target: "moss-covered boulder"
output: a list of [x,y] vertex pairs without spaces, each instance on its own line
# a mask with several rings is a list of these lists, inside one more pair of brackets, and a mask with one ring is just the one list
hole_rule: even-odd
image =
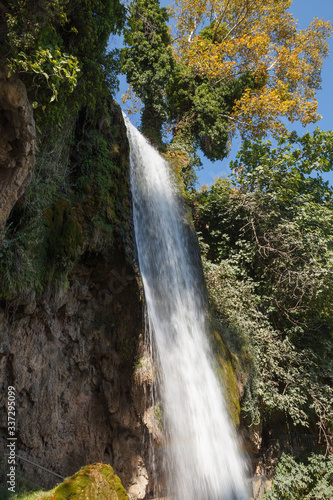
[[78,473],[67,479],[54,490],[41,498],[41,500],[97,500],[130,500],[121,483],[120,479],[114,472],[113,468],[109,465],[100,463],[96,463],[82,468]]

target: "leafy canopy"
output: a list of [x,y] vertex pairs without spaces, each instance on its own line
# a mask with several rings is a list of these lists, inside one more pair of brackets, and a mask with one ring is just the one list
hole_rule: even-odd
[[268,131],[278,134],[284,133],[285,129],[282,119],[287,118],[292,122],[298,119],[304,126],[319,119],[315,91],[320,88],[320,75],[323,62],[328,53],[328,38],[332,31],[331,23],[315,18],[306,30],[297,30],[296,22],[288,10],[292,0],[209,0],[176,0],[177,37],[175,41],[175,54],[178,60],[190,68],[194,75],[206,76],[212,87],[233,80],[248,72],[260,84],[258,88],[246,88],[242,96],[235,100],[229,123],[231,132],[238,130],[246,137],[259,137]]
[[[57,124],[74,114],[84,105],[93,111],[117,85],[116,75],[118,61],[116,52],[107,52],[107,42],[111,33],[119,33],[124,23],[124,7],[116,0],[7,0],[5,22],[2,31],[3,42],[0,55],[0,63],[7,66],[11,72],[18,72],[26,84],[34,107],[38,109],[36,118],[42,113],[43,118]],[[59,101],[49,106],[54,101]]]

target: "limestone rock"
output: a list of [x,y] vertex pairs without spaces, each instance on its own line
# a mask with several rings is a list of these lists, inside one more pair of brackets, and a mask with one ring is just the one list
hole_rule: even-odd
[[32,173],[35,162],[36,140],[36,134],[32,108],[29,102],[24,84],[15,76],[7,77],[7,71],[0,72],[0,229],[3,227],[15,203],[23,194],[25,189],[32,177]]
[[261,448],[262,442],[262,423],[258,424],[254,424],[250,426],[248,425],[241,425],[241,432],[242,438],[244,449],[245,447],[246,452],[254,455],[258,454]]

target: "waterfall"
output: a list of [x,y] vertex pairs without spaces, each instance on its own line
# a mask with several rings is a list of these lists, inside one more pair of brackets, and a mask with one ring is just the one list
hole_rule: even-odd
[[167,436],[166,453],[168,484],[168,494],[172,500],[244,500],[249,498],[246,485],[243,461],[238,451],[232,425],[229,420],[223,395],[212,365],[212,355],[207,336],[207,314],[202,297],[200,271],[193,255],[193,244],[176,183],[168,164],[127,119],[125,119],[130,147],[130,169],[134,225],[139,264],[141,272],[158,375],[158,388]]

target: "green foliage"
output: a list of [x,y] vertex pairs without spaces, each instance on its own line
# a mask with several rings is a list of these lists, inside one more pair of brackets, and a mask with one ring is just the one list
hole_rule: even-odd
[[[269,304],[263,303],[275,327],[282,328],[301,328],[304,322],[314,325],[327,319],[327,307],[332,301],[329,284],[333,279],[332,254],[333,234],[332,190],[321,178],[306,177],[302,171],[302,161],[298,162],[299,153],[293,149],[291,144],[282,144],[273,149],[270,144],[245,142],[237,161],[230,164],[234,171],[235,188],[227,181],[220,180],[209,190],[203,190],[197,197],[200,207],[200,229],[206,242],[211,246],[207,257],[215,263],[222,258],[231,258],[254,280],[263,299],[267,297]],[[317,311],[317,317],[313,317],[313,310]],[[327,132],[326,139],[332,136]]]
[[37,293],[42,291],[49,282],[62,286],[67,285],[67,276],[78,256],[78,247],[83,243],[82,230],[76,219],[73,211],[66,200],[60,199],[52,204],[50,208],[43,214],[35,212],[35,218],[24,220],[21,229],[11,232],[9,227],[2,238],[0,249],[0,297],[9,298],[19,294]]
[[82,242],[82,231],[73,213],[73,211],[66,200],[61,199],[52,204],[52,205],[46,212],[45,216],[47,220],[49,232],[48,241],[48,257],[59,266],[63,266],[65,269],[75,261],[78,255],[78,247]]
[[237,355],[238,363],[236,367],[245,384],[245,396],[242,402],[242,409],[256,423],[270,415],[272,411],[283,411],[295,425],[300,424],[307,426],[309,422],[309,407],[312,403],[311,394],[316,395],[331,413],[330,402],[325,400],[322,396],[327,386],[323,383],[317,387],[315,381],[310,379],[309,366],[311,362],[304,350],[297,351],[288,338],[284,338],[281,333],[273,329],[266,316],[260,312],[261,302],[260,296],[256,295],[254,283],[249,279],[240,279],[238,266],[228,260],[222,260],[220,264],[213,264],[204,260],[204,270],[207,287],[217,324],[232,352]]
[[84,141],[80,147],[78,163],[79,165],[78,178],[76,188],[77,192],[76,197],[83,209],[86,223],[85,225],[90,233],[85,236],[89,241],[89,246],[98,251],[112,248],[115,238],[115,230],[120,228],[121,222],[121,208],[120,203],[122,184],[121,179],[123,174],[120,168],[113,160],[110,150],[111,145],[107,142],[107,138],[100,132],[95,129],[93,129],[85,134]]
[[169,18],[166,8],[160,8],[158,0],[136,0],[130,4],[126,27],[124,31],[124,40],[127,47],[122,50],[122,72],[127,74],[127,79],[137,95],[143,102],[145,107],[142,118],[142,131],[154,139],[159,146],[161,142],[161,130],[162,124],[166,117],[165,90],[166,83],[173,69],[174,61],[170,45],[171,39],[166,22]]
[[33,106],[37,111],[36,117],[40,125],[58,125],[78,112],[84,105],[93,111],[105,101],[107,95],[117,88],[118,55],[116,51],[107,52],[106,48],[108,39],[111,33],[119,33],[124,23],[124,7],[116,0],[96,0],[92,1],[72,0],[8,0],[9,12],[6,17],[6,30],[0,61],[8,67],[11,72],[19,72],[21,77],[27,85]]
[[169,77],[166,89],[168,103],[169,119],[175,123],[175,136],[182,135],[186,142],[193,143],[196,148],[200,148],[208,159],[213,161],[224,158],[227,153],[230,134],[229,119],[236,100],[241,97],[245,89],[255,89],[259,84],[252,78],[250,73],[245,73],[238,78],[226,83],[220,83],[213,85],[206,77],[195,76],[187,66],[177,64],[174,71]]
[[60,90],[64,96],[72,93],[77,83],[78,74],[80,70],[79,60],[73,55],[66,53],[62,39],[56,28],[61,28],[67,20],[65,10],[66,2],[53,2],[40,0],[36,2],[18,0],[17,2],[8,2],[12,9],[7,16],[7,36],[5,40],[7,47],[7,63],[11,72],[23,73],[27,84],[34,88],[34,108],[39,105],[44,106],[57,99]]
[[297,461],[291,456],[283,454],[276,469],[271,491],[268,491],[262,498],[265,500],[293,500],[305,498],[310,499],[328,499],[333,497],[333,455],[326,458],[322,455],[318,455],[312,454],[305,462]]
[[257,421],[275,411],[282,411],[295,424],[308,425],[314,418],[325,435],[330,432],[333,420],[333,391],[332,338],[333,324],[330,312],[333,304],[333,216],[332,189],[319,177],[307,177],[309,171],[328,170],[332,165],[333,134],[317,131],[311,136],[283,138],[274,149],[270,143],[245,143],[239,154],[239,160],[232,163],[234,182],[220,179],[209,189],[205,188],[193,196],[192,205],[196,228],[200,232],[205,253],[204,264],[207,285],[214,311],[230,344],[239,356],[242,371],[248,374],[243,409]]
[[38,219],[27,224],[21,232],[11,233],[9,228],[3,236],[0,246],[0,298],[10,298],[20,293],[23,294],[28,293],[32,290],[39,293],[44,288],[46,268],[48,264],[47,259],[47,249],[46,242],[48,231],[45,223]]
[[[32,74],[34,83],[38,87],[46,86],[50,92],[50,103],[58,98],[59,91],[66,93],[72,93],[76,85],[79,71],[80,72],[78,58],[62,53],[57,46],[56,47],[46,48],[40,47],[32,53],[28,55],[23,52],[19,52],[16,57],[11,60],[11,71],[16,72],[24,72]],[[34,108],[38,106],[38,102],[34,101],[32,105]],[[66,84],[67,89],[64,91],[64,84]],[[47,82],[41,82],[41,79],[45,79]]]
[[67,11],[67,21],[61,33],[66,48],[79,59],[82,66],[81,73],[83,77],[78,81],[77,92],[77,98],[81,106],[84,105],[93,111],[103,102],[110,91],[114,92],[118,86],[117,76],[118,68],[118,50],[107,52],[106,48],[108,40],[111,34],[119,34],[124,24],[125,10],[118,0],[69,0]]

